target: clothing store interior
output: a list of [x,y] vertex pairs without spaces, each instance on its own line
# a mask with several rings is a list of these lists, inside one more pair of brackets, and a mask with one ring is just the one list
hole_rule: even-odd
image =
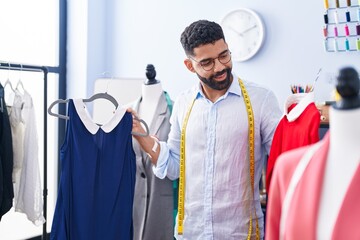
[[360,229],[356,225],[360,210],[360,192],[356,184],[360,182],[360,0],[303,0],[300,4],[290,1],[229,0],[225,1],[205,0],[190,1],[141,0],[131,1],[11,0],[0,3],[0,240],[87,240],[258,239],[274,240],[281,239],[360,239]]

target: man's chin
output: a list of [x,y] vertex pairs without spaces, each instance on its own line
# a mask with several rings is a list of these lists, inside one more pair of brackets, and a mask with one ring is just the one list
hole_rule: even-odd
[[218,81],[220,80],[213,79],[214,84],[215,82],[214,87],[218,90],[222,90],[227,89],[230,85],[231,84],[231,80],[226,77],[225,79]]

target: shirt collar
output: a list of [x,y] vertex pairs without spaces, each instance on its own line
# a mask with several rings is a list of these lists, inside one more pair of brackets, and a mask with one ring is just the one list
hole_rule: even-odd
[[227,92],[227,93],[231,93],[239,96],[242,96],[241,87],[240,89],[239,81],[238,83],[239,77],[235,75],[237,74],[232,73],[233,77],[233,81],[230,87]]
[[94,122],[87,109],[87,108],[82,99],[73,99],[74,105],[79,117],[83,123],[84,125],[91,134],[95,135],[100,128],[105,132],[108,133],[112,131],[119,123],[126,112],[126,109],[119,107],[114,111],[110,120],[101,126],[100,126]]
[[[287,99],[285,103],[285,107],[284,111],[287,118],[289,122],[292,122],[296,120],[306,108],[308,105],[314,102],[314,94],[315,93],[312,92],[308,93],[299,93],[290,95]],[[289,111],[289,107],[293,104],[297,103],[295,104],[297,104],[294,108]]]

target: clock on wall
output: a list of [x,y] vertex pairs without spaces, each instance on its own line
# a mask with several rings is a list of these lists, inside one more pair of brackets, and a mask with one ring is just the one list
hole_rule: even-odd
[[250,9],[246,8],[240,8],[226,14],[221,23],[224,33],[226,42],[228,43],[231,53],[233,61],[245,61],[253,57],[260,49],[264,41],[265,35],[265,30],[264,25],[260,17],[257,13]]

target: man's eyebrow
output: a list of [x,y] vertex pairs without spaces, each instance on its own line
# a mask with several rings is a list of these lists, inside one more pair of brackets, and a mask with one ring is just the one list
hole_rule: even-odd
[[[204,62],[209,61],[215,59],[213,58],[207,58],[199,61],[200,62]],[[219,53],[218,57],[223,54],[229,51],[228,49],[224,50],[223,52]]]

